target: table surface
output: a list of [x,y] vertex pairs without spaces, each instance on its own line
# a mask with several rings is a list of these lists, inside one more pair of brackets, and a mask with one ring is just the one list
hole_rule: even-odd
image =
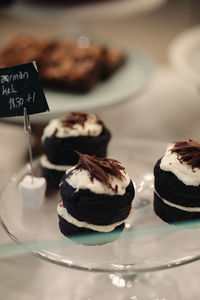
[[[95,22],[91,25],[84,24],[86,30],[97,34],[105,39],[117,35],[120,42],[136,46],[149,54],[155,61],[155,70],[152,79],[147,88],[134,99],[126,103],[101,112],[100,116],[111,130],[114,137],[146,138],[155,140],[168,141],[180,140],[190,138],[199,140],[200,123],[199,118],[200,105],[199,92],[193,85],[182,78],[170,67],[167,58],[167,47],[177,34],[187,28],[200,22],[199,17],[196,12],[195,1],[168,1],[167,5],[153,12],[115,21]],[[76,287],[77,281],[89,274],[66,269],[44,262],[25,254],[0,258],[0,299],[15,300],[31,299],[70,299],[70,292]],[[2,175],[0,179],[0,192],[11,175],[24,164],[27,148],[27,142],[22,126],[0,122],[0,170]],[[173,279],[180,291],[182,299],[195,300],[199,298],[199,261],[186,266],[164,272]],[[0,13],[0,37],[5,37],[25,28],[22,20],[8,19]],[[0,244],[14,244],[0,226]],[[34,31],[39,29],[38,25],[33,26],[31,21],[26,27],[26,31]],[[60,23],[53,27],[51,33],[57,34],[60,29]],[[49,290],[49,281],[54,283]],[[106,25],[109,30],[103,30]],[[123,117],[123,122],[119,122]]]

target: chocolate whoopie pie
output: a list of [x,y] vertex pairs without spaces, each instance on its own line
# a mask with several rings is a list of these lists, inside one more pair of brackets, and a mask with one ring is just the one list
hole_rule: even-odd
[[103,123],[99,118],[94,115],[83,112],[73,112],[70,114],[66,114],[60,119],[55,119],[50,122],[44,130],[42,138],[42,141],[46,156],[51,163],[58,165],[75,165],[78,161],[78,156],[75,152],[76,150],[90,155],[95,155],[99,157],[105,157],[107,153],[107,146],[109,141],[111,137],[109,130],[105,127]]
[[164,156],[160,159],[159,159],[154,168],[155,181],[154,200],[154,209],[156,214],[164,221],[170,223],[195,219],[200,219],[200,144],[192,140],[180,142],[175,142],[168,147]]
[[67,169],[68,169],[72,166],[66,165],[56,165],[50,162],[47,157],[46,155],[42,155],[40,159],[40,165],[42,169],[42,175],[46,180],[48,189],[49,188],[53,188],[58,189],[60,181],[60,180],[65,173]]
[[40,162],[42,167],[43,175],[46,179],[49,186],[58,187],[61,178],[69,167],[76,164],[79,158],[75,151],[77,150],[84,153],[101,157],[105,157],[107,153],[107,146],[111,136],[110,131],[106,128],[101,120],[97,116],[83,112],[73,112],[70,114],[65,114],[61,119],[53,119],[44,129],[42,137],[42,142],[46,156],[41,158]]
[[66,236],[71,238],[74,236],[92,233],[104,233],[104,234],[116,231],[120,232],[123,230],[125,221],[132,212],[132,202],[135,192],[133,184],[125,170],[117,160],[105,158],[99,158],[77,152],[80,158],[77,165],[68,170],[61,180],[59,188],[62,200],[57,206],[57,210],[59,218],[59,226],[62,233]]

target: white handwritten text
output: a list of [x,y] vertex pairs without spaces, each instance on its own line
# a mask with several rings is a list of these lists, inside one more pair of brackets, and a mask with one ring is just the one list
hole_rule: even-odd
[[29,75],[28,72],[24,71],[26,72],[23,72],[19,71],[18,73],[9,75],[1,75],[0,80],[1,84],[5,83],[9,83],[14,81],[26,79],[29,79]]
[[9,108],[10,110],[19,109],[24,105],[27,103],[31,103],[30,102],[34,103],[35,99],[35,94],[36,94],[34,91],[33,95],[28,94],[27,97],[24,98],[20,97],[10,97],[9,102],[8,100]]
[[11,87],[4,87],[6,86],[2,85],[2,95],[7,95],[15,93],[17,93],[17,91],[14,87],[12,83],[10,86]]

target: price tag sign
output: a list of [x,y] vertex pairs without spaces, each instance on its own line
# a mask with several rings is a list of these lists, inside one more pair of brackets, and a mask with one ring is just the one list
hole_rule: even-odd
[[0,69],[0,117],[24,116],[24,108],[26,108],[28,115],[49,111],[49,108],[42,87],[36,66],[34,62],[29,62],[31,63],[27,63],[15,66]]

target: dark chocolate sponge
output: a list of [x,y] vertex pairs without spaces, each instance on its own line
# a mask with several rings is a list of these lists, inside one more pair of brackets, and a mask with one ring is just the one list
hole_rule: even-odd
[[[169,223],[174,223],[179,221],[183,221],[195,219],[200,219],[200,212],[194,212],[186,211],[187,208],[196,207],[200,207],[200,186],[194,186],[185,184],[180,180],[173,173],[169,171],[165,171],[160,168],[161,158],[156,164],[154,168],[155,183],[154,202],[154,209],[156,213],[160,218]],[[200,144],[192,140],[187,141],[179,142],[175,142],[171,151],[173,153],[177,153],[177,158],[180,162],[189,165],[194,173],[196,168],[200,168]],[[180,209],[172,206],[173,204],[181,206],[186,209],[186,210]],[[166,200],[172,204],[171,206],[164,202],[162,199]]]
[[[59,227],[62,234],[73,240],[73,237],[76,242],[83,244],[100,244],[110,242],[116,239],[123,230],[125,225],[125,223],[123,223],[116,227],[113,231],[109,232],[98,232],[91,229],[86,228],[82,227],[81,228],[74,225],[70,223],[64,219],[60,216],[58,216],[59,218]],[[92,233],[94,236],[94,243],[92,238],[91,240],[90,237],[93,238]],[[87,235],[90,238],[87,242]],[[98,242],[98,235],[100,236],[99,239],[100,239]],[[97,236],[97,243],[95,242],[96,238]]]
[[92,155],[94,154],[99,157],[105,157],[107,153],[107,146],[109,141],[111,137],[111,134],[108,129],[104,127],[102,133],[98,136],[86,136],[70,137],[64,138],[50,137],[45,139],[43,143],[44,150],[50,162],[59,165],[75,165],[78,161],[78,156],[75,152],[75,150]]
[[53,169],[49,169],[42,166],[41,167],[42,171],[42,175],[46,180],[47,183],[47,187],[56,188],[54,189],[59,189],[59,184],[62,177],[64,176],[65,172],[66,171],[61,171]]
[[164,221],[168,223],[174,223],[182,221],[188,221],[194,219],[200,219],[200,213],[196,212],[189,212],[178,209],[174,207],[172,207],[166,204],[160,199],[156,193],[154,193],[154,210],[157,215]]
[[[118,184],[113,184],[112,177],[123,180],[125,175],[125,170],[116,159],[100,158],[77,152],[79,156],[78,164],[64,175],[62,179],[59,187],[64,207],[70,215],[79,221],[87,222],[89,224],[107,226],[119,222],[123,223],[114,229],[119,233],[124,229],[124,221],[130,213],[131,209],[131,204],[135,193],[132,180],[125,189],[125,193],[121,195],[117,193],[118,189]],[[83,172],[81,171],[86,170],[90,179],[93,183],[94,178],[99,181],[105,186],[115,192],[112,194],[98,194],[86,188],[77,190],[70,185],[66,180],[68,177],[73,176],[73,172]],[[69,223],[59,216],[59,224],[61,231],[65,236],[78,235],[90,233],[97,233],[102,234],[102,232],[97,232],[99,231],[79,227]],[[103,233],[107,235],[108,233]]]
[[88,189],[80,189],[77,193],[66,181],[67,174],[66,176],[65,174],[61,181],[60,190],[61,196],[63,201],[63,205],[72,216],[80,221],[86,221],[89,223],[99,225],[109,225],[127,218],[130,212],[130,208],[134,194],[134,189],[132,180],[127,187],[124,195],[116,195],[98,194],[94,193]]
[[161,197],[173,203],[178,205],[192,207],[196,207],[200,206],[200,187],[198,186],[190,186],[186,185],[181,181],[171,172],[163,171],[160,167],[161,158],[156,164],[154,168],[155,183],[154,185],[157,192]]

